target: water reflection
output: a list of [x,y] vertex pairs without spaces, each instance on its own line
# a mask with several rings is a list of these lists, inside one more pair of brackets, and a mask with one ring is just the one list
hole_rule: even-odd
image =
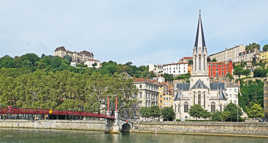
[[180,135],[175,135],[153,134],[105,134],[101,132],[72,131],[66,131],[44,130],[29,130],[7,129],[0,129],[0,143],[15,143],[13,142],[20,143],[61,143],[254,143],[267,143],[268,139],[262,138],[233,137],[204,136]]

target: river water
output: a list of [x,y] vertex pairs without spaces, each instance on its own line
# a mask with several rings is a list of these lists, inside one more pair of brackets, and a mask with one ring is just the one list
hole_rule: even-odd
[[77,131],[41,130],[32,130],[10,129],[0,129],[0,143],[268,143],[268,138],[258,138],[236,137],[229,137],[207,136],[203,136],[181,135],[170,135],[158,134],[160,135],[152,134],[112,134],[114,135],[109,134],[105,134],[101,132]]

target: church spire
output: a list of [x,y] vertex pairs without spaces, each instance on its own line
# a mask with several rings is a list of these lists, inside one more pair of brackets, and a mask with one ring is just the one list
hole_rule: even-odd
[[201,14],[201,10],[199,10],[199,16],[197,29],[195,43],[195,48],[197,48],[201,47],[203,49],[205,47],[206,47],[204,35],[202,23]]

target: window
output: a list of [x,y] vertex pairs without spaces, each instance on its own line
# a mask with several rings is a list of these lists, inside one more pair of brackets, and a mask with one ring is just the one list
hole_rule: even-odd
[[211,105],[211,112],[215,112],[215,102],[212,102]]
[[142,98],[142,92],[140,92],[140,98]]
[[184,112],[187,113],[188,111],[188,103],[186,101],[184,104]]
[[196,94],[195,96],[195,90],[193,93],[193,104],[195,104],[195,98]]
[[198,91],[198,104],[201,105],[201,91]]
[[142,85],[140,85],[140,88],[142,88]]
[[199,70],[201,70],[201,55],[199,55]]

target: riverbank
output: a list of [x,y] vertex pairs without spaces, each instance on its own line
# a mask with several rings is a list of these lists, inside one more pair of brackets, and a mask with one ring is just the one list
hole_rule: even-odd
[[[164,134],[173,134],[192,135],[225,136],[229,136],[252,137],[259,137],[268,138],[268,123],[240,123],[218,122],[140,122],[138,123],[134,123],[130,133],[141,133]],[[76,130],[99,131],[105,131],[106,121],[101,121],[97,120],[92,121],[86,120],[87,121],[79,120],[39,120],[35,121],[23,120],[0,120],[0,128],[22,128],[41,129],[45,129],[68,130]]]

